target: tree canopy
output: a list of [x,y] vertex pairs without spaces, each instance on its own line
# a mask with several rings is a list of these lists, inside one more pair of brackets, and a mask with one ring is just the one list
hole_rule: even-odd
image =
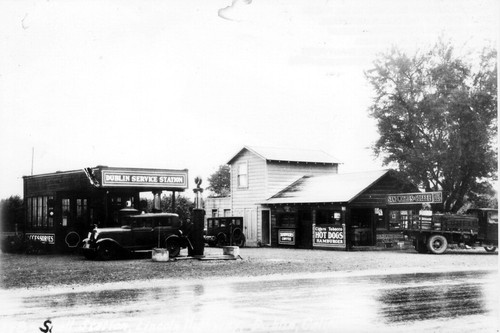
[[227,165],[220,165],[217,171],[212,174],[208,179],[209,186],[206,188],[211,191],[216,195],[221,197],[230,195],[230,167]]
[[468,201],[479,202],[480,195],[491,193],[492,187],[490,181],[497,178],[497,73],[496,50],[487,47],[483,49],[476,62],[467,61],[465,56],[456,56],[453,45],[440,41],[427,52],[418,52],[413,55],[409,55],[395,48],[379,57],[374,63],[374,68],[364,73],[374,89],[375,97],[369,113],[376,119],[380,137],[373,147],[376,155],[383,157],[385,165],[394,164],[416,184],[428,191],[442,190],[444,202],[441,209],[445,211],[456,212]]
[[10,198],[0,200],[0,231],[15,231],[16,223],[20,229],[24,223],[24,215],[23,200],[20,196],[17,195],[13,196],[8,197]]

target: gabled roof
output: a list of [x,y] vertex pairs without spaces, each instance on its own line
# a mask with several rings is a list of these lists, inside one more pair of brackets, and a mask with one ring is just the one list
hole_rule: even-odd
[[352,201],[380,179],[391,171],[389,168],[384,170],[339,174],[334,174],[315,176],[305,176],[293,183],[261,204],[283,204],[306,203],[319,203],[348,202]]
[[299,149],[291,148],[260,147],[253,147],[245,146],[226,163],[231,164],[241,153],[247,150],[267,161],[299,162],[306,163],[336,164],[343,163],[336,158],[322,151],[318,150]]

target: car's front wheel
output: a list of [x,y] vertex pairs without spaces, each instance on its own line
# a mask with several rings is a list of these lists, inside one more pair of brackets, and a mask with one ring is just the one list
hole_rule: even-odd
[[178,239],[172,238],[174,239],[167,239],[166,242],[166,247],[169,253],[169,257],[177,257],[180,253],[180,249],[181,251],[180,245]]
[[97,255],[98,259],[103,260],[111,260],[116,258],[118,252],[116,248],[116,247],[111,244],[102,244],[98,246]]

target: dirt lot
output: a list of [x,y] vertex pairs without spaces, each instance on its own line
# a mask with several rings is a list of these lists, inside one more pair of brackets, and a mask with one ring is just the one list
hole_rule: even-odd
[[[4,289],[17,288],[44,288],[57,285],[82,285],[99,283],[171,278],[182,280],[196,278],[234,277],[290,274],[294,273],[374,270],[409,269],[425,272],[431,269],[439,269],[448,270],[474,268],[498,269],[498,252],[490,254],[481,249],[467,250],[452,250],[443,255],[418,254],[413,250],[369,251],[356,251],[352,252],[266,248],[240,248],[241,260],[207,260],[203,261],[192,259],[167,262],[154,262],[147,256],[103,262],[86,260],[81,255],[42,255],[0,254],[1,274],[0,287]],[[214,248],[205,248],[205,255],[222,255],[222,249]]]

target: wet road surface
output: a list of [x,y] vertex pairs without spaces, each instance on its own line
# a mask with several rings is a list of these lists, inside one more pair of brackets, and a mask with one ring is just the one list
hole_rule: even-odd
[[324,276],[277,277],[257,279],[191,282],[166,281],[160,285],[154,281],[144,281],[141,286],[125,284],[121,285],[66,288],[47,290],[0,290],[1,299],[0,332],[49,332],[50,327],[54,332],[277,332],[498,332],[498,271],[461,271],[445,273],[370,275],[348,273]]

